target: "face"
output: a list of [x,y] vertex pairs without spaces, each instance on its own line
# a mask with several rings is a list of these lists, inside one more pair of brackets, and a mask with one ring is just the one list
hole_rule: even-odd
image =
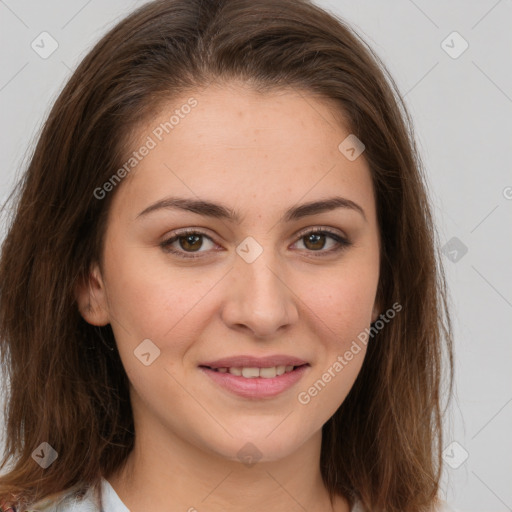
[[[132,151],[139,151],[140,160],[117,188],[109,214],[102,268],[94,267],[89,286],[80,292],[81,310],[87,321],[98,326],[111,323],[122,361],[128,375],[136,428],[160,433],[193,447],[234,461],[254,449],[262,460],[275,460],[288,456],[317,434],[347,396],[360,370],[367,347],[357,339],[379,312],[375,301],[379,275],[379,236],[370,171],[363,155],[351,161],[337,147],[351,132],[333,116],[335,104],[291,90],[260,94],[238,84],[195,91],[162,108],[149,123],[138,127]],[[326,206],[304,207],[337,198]],[[171,130],[166,124],[178,108]]]

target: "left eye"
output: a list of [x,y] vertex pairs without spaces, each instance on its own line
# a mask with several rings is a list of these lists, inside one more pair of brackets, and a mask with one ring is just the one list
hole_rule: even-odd
[[[338,246],[335,244],[342,244],[344,240],[339,236],[329,232],[323,231],[312,231],[307,234],[300,237],[298,241],[307,242],[303,245],[310,244],[310,246],[305,248],[315,251],[319,251],[325,247],[325,240],[329,238],[335,241],[334,248]],[[332,252],[332,248],[328,250],[322,252]]]
[[[189,253],[203,253],[208,251],[199,251],[203,244],[202,239],[205,238],[214,245],[213,240],[203,232],[190,230],[178,233],[172,237],[162,242],[160,245],[165,252],[175,254],[180,257],[192,259],[202,257],[199,255],[194,255]],[[319,252],[323,255],[339,251],[351,245],[350,241],[338,234],[325,229],[314,229],[300,235],[299,240],[295,243],[302,242],[310,252]],[[334,247],[324,251],[326,240],[330,238],[334,243]],[[181,250],[177,250],[173,245],[178,242]]]

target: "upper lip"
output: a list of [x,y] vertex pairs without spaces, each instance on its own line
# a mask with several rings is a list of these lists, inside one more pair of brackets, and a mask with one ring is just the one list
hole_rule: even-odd
[[239,355],[241,356],[228,357],[212,361],[201,363],[200,366],[206,366],[212,368],[227,368],[244,367],[267,368],[277,366],[300,366],[308,363],[304,360],[293,356],[285,355],[271,355],[263,357],[257,357],[249,355]]

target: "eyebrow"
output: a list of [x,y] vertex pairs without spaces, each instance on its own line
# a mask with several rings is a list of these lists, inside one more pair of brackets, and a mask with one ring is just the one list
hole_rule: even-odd
[[[165,209],[178,209],[217,219],[223,219],[240,224],[242,219],[239,213],[221,204],[208,201],[174,197],[168,197],[153,204],[148,207],[139,214],[136,219],[147,215],[158,210]],[[280,221],[288,222],[295,221],[305,217],[318,214],[340,208],[348,209],[356,211],[360,213],[366,221],[366,216],[362,207],[351,200],[339,196],[336,196],[325,199],[306,203],[292,207],[285,212]]]

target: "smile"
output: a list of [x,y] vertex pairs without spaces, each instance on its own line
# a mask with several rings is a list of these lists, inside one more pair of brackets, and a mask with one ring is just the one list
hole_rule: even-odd
[[310,365],[306,363],[301,365],[281,365],[265,367],[256,367],[246,366],[238,367],[234,366],[230,367],[222,367],[214,368],[206,366],[199,366],[199,368],[215,385],[232,394],[249,399],[258,399],[273,398],[291,388],[298,382],[309,369]]
[[287,365],[289,366],[281,365],[279,366],[275,366],[263,368],[253,367],[231,367],[211,368],[215,371],[222,373],[229,373],[232,375],[241,376],[245,378],[273,378],[290,372],[299,366]]

